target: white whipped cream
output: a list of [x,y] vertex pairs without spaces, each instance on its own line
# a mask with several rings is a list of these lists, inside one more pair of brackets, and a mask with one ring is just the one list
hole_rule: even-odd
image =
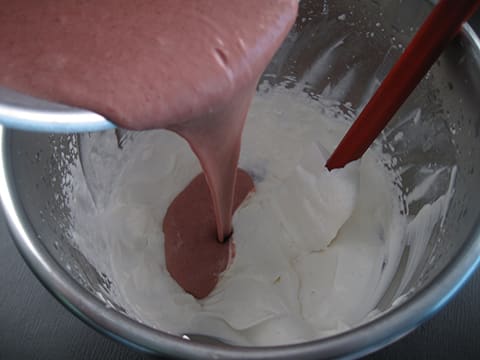
[[129,134],[119,151],[115,132],[87,135],[81,139],[82,168],[79,163],[72,167],[73,189],[71,196],[72,217],[75,224],[72,234],[73,241],[90,262],[113,282],[109,297],[132,317],[150,326],[175,334],[200,333],[218,336],[241,345],[268,345],[294,343],[318,338],[340,332],[364,321],[383,295],[396,271],[404,245],[406,218],[401,212],[400,191],[395,184],[395,176],[383,165],[390,160],[379,151],[369,150],[361,160],[330,173],[322,166],[350,124],[335,111],[329,111],[330,105],[309,99],[306,95],[282,89],[274,89],[255,98],[244,130],[240,166],[254,177],[256,192],[236,212],[233,220],[236,255],[233,264],[223,275],[216,289],[205,299],[199,301],[183,291],[168,274],[165,266],[162,226],[163,218],[172,200],[201,171],[197,161],[185,141],[172,133],[163,131]]

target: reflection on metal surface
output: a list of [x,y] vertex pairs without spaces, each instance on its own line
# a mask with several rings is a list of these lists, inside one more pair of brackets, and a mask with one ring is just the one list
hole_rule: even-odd
[[98,131],[110,129],[116,126],[107,120],[102,116],[93,112],[66,106],[39,99],[19,93],[0,86],[0,124],[13,129],[41,132],[61,132],[59,133]]

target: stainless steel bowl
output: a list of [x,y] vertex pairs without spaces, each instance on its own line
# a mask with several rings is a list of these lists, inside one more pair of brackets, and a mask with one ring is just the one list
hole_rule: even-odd
[[[480,41],[467,25],[463,31],[435,65],[383,134],[380,142],[397,160],[396,168],[401,169],[401,184],[406,195],[421,179],[419,168],[427,163],[433,168],[447,168],[435,186],[408,208],[408,213],[412,216],[447,190],[453,169],[456,164],[455,189],[443,227],[435,226],[423,256],[415,267],[410,250],[415,243],[415,238],[406,246],[397,275],[378,306],[384,313],[362,325],[335,336],[297,345],[257,348],[211,345],[187,341],[151,328],[135,321],[109,298],[109,274],[100,274],[70,240],[68,229],[73,226],[61,190],[70,163],[78,158],[82,135],[43,134],[0,129],[0,196],[15,243],[31,269],[51,292],[76,315],[98,330],[125,344],[147,352],[188,358],[257,359],[311,359],[360,356],[386,345],[405,335],[440,309],[458,290],[480,262],[480,138]],[[323,96],[340,102],[345,112],[358,111],[384,76],[430,8],[429,3],[416,0],[390,0],[334,1],[302,0],[298,21],[284,45],[268,68],[262,81],[300,87],[313,96]],[[404,302],[391,306],[407,269],[412,275],[402,291]],[[404,140],[393,148],[387,146],[399,131],[403,132]],[[412,112],[420,107],[422,113],[421,121],[413,121]],[[142,136],[129,132],[118,136]]]

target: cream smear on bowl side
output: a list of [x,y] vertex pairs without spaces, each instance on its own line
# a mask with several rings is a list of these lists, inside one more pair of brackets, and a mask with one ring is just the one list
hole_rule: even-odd
[[[198,300],[183,291],[166,271],[163,244],[162,221],[170,203],[200,171],[199,164],[185,141],[171,132],[161,130],[127,135],[120,151],[114,131],[86,135],[81,138],[81,162],[72,165],[71,172],[73,186],[69,195],[73,222],[71,234],[74,243],[98,271],[107,274],[112,283],[111,299],[125,309],[128,315],[154,328],[175,334],[198,333],[222,337],[240,345],[274,345],[302,342],[338,333],[368,320],[395,274],[405,245],[407,222],[395,173],[384,166],[393,160],[377,146],[360,160],[330,174],[322,166],[350,123],[340,115],[336,103],[313,100],[303,92],[276,87],[257,94],[250,110],[243,135],[239,166],[254,178],[256,190],[235,213],[233,221],[236,257],[212,293],[203,300]],[[443,215],[426,209],[432,222]],[[424,248],[419,245],[416,250],[420,256]]]

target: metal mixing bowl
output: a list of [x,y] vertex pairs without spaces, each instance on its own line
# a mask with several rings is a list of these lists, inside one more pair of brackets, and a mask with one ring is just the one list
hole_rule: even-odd
[[[364,324],[338,335],[298,345],[258,348],[212,345],[190,342],[154,329],[135,321],[109,298],[110,284],[108,274],[99,273],[71,241],[68,230],[73,226],[61,187],[69,186],[63,182],[70,165],[79,155],[80,135],[41,134],[0,129],[0,195],[10,228],[18,248],[32,270],[49,290],[76,315],[101,332],[140,350],[189,358],[262,359],[311,359],[360,356],[386,345],[405,335],[440,309],[458,290],[474,270],[480,260],[480,163],[480,101],[480,42],[467,25],[463,31],[435,65],[386,130],[379,141],[384,145],[384,150],[396,158],[395,170],[401,171],[401,187],[406,195],[422,180],[420,168],[428,163],[432,169],[446,168],[433,187],[408,207],[408,216],[414,216],[422,207],[445,193],[449,186],[452,173],[456,168],[455,189],[443,227],[437,224],[433,229],[423,256],[415,260],[412,255],[416,239],[410,239],[406,244],[397,275],[377,307],[384,313]],[[416,0],[309,1],[303,0],[297,24],[266,72],[262,81],[300,87],[311,95],[337,100],[345,112],[358,112],[430,9],[429,3]],[[400,131],[404,134],[403,141],[389,146]],[[414,120],[417,109],[421,109],[421,119]],[[403,294],[402,301],[395,301],[398,293]]]

